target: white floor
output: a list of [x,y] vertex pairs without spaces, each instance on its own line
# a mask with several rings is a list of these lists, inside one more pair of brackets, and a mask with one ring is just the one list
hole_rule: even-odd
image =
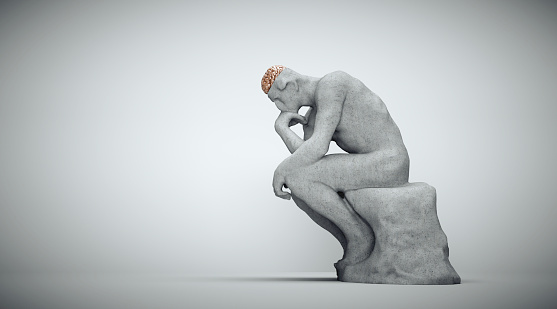
[[33,309],[59,309],[164,308],[429,308],[529,308],[553,308],[557,303],[557,281],[554,274],[532,275],[476,275],[460,274],[464,280],[461,285],[443,286],[405,286],[344,283],[336,281],[335,273],[277,273],[273,274],[211,276],[196,276],[173,274],[114,274],[0,275],[0,309],[28,308]]

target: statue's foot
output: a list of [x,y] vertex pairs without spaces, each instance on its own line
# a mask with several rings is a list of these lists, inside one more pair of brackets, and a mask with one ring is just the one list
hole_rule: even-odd
[[344,270],[347,266],[352,264],[352,263],[345,260],[346,259],[342,259],[333,264],[335,268],[338,272],[340,270]]
[[345,258],[344,258],[333,264],[336,270],[337,276],[337,278],[342,278],[344,277],[345,269],[349,266],[358,263],[357,261],[352,261],[348,260]]
[[349,265],[354,265],[368,258],[372,251],[373,242],[369,239],[363,235],[362,236],[355,238],[355,240],[348,242],[343,258],[336,263],[334,265],[336,269],[343,269]]
[[365,255],[367,256],[356,256],[350,257],[352,256],[346,256],[333,265],[336,267],[334,268],[340,269],[338,268],[343,269],[347,266],[352,265],[354,265],[366,259],[369,255]]

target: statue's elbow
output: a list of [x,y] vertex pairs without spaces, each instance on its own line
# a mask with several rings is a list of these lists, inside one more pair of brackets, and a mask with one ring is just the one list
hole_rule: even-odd
[[329,144],[325,145],[315,145],[312,150],[311,153],[313,158],[316,161],[324,157],[327,153],[329,149]]

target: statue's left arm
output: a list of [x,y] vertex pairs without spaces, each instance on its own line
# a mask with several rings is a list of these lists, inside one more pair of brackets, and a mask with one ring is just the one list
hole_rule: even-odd
[[310,138],[301,144],[295,152],[281,163],[275,171],[273,182],[273,188],[276,196],[286,199],[290,199],[290,194],[281,190],[286,183],[285,177],[291,172],[299,168],[313,164],[322,158],[327,152],[334,133],[340,121],[345,97],[345,91],[342,83],[337,79],[335,75],[331,74],[321,79],[316,91],[316,116],[314,129]]

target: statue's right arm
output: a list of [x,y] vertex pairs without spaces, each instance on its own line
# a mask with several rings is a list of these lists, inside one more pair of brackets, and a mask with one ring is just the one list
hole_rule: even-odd
[[287,147],[291,154],[295,152],[304,142],[304,140],[291,130],[290,126],[296,123],[300,123],[304,124],[307,122],[305,118],[300,115],[296,113],[286,112],[282,112],[277,119],[275,123],[275,129]]
[[310,107],[306,113],[305,118],[307,122],[307,123],[303,125],[304,137],[304,141],[307,141],[312,136],[314,128],[315,122],[315,109]]
[[277,132],[287,147],[291,154],[295,152],[303,143],[304,142],[298,135],[288,128],[288,129],[285,130],[280,132],[278,130]]

